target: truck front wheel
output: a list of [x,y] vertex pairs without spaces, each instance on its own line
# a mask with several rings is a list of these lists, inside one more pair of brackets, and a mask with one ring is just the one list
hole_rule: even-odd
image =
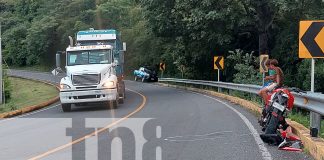
[[117,109],[118,107],[118,102],[119,101],[116,100],[112,101],[112,107],[113,109]]
[[62,104],[62,108],[63,112],[71,112],[71,104]]

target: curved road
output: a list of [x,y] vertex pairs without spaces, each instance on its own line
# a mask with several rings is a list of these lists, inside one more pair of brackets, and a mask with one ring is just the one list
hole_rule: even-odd
[[[0,160],[37,159],[67,159],[79,160],[88,159],[113,159],[138,160],[142,159],[149,160],[161,159],[166,160],[239,160],[260,160],[265,159],[281,160],[285,159],[294,160],[313,159],[304,153],[280,151],[274,146],[261,143],[257,133],[260,132],[256,116],[239,106],[218,98],[191,92],[144,83],[127,81],[127,100],[115,110],[108,110],[100,105],[74,107],[72,113],[63,113],[58,103],[42,110],[11,119],[0,120]],[[10,71],[10,75],[18,75],[35,79],[45,80],[54,83],[58,83],[58,78],[54,78],[49,74],[34,72]],[[107,131],[104,127],[110,128]]]

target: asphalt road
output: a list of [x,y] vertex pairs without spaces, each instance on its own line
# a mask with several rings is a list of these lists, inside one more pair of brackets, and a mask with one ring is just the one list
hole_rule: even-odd
[[[280,160],[286,159],[293,160],[313,159],[304,153],[280,151],[274,146],[263,144],[258,137],[258,131],[260,134],[260,128],[257,123],[257,118],[250,112],[239,106],[218,98],[191,92],[154,85],[146,83],[126,81],[127,90],[125,103],[120,105],[117,110],[109,110],[100,104],[74,107],[72,113],[63,113],[58,103],[42,110],[11,119],[4,119],[0,121],[0,160],[33,159],[70,160],[97,159],[153,160],[157,159],[164,160],[257,160],[267,159]],[[11,71],[10,74],[48,81],[54,83],[58,83],[58,78],[54,78],[49,74],[34,72]]]

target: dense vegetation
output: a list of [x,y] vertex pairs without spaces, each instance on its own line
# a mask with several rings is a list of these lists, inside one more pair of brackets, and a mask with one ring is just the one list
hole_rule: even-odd
[[[54,66],[54,59],[56,51],[65,49],[68,43],[68,36],[73,35],[79,30],[91,28],[101,29],[108,28],[115,28],[122,31],[123,40],[127,42],[128,48],[126,60],[127,64],[127,73],[131,74],[132,70],[142,65],[155,65],[162,61],[166,63],[166,75],[198,79],[216,80],[217,75],[213,68],[213,55],[226,55],[226,68],[223,72],[222,79],[224,81],[243,83],[261,83],[258,67],[257,56],[261,53],[267,53],[273,58],[277,58],[286,75],[286,85],[299,87],[309,90],[310,86],[310,60],[303,60],[298,58],[298,29],[300,20],[324,19],[324,2],[320,0],[0,0],[0,20],[3,27],[3,38],[4,58],[9,65],[19,66],[48,65]],[[316,60],[316,90],[324,93],[324,60]]]

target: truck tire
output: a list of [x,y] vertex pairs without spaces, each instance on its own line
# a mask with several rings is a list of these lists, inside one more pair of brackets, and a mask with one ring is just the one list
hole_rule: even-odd
[[71,112],[71,104],[62,104],[61,103],[63,112]]
[[118,100],[114,100],[112,103],[112,107],[113,109],[117,109],[118,107]]
[[123,93],[120,95],[118,96],[123,98],[119,98],[118,101],[119,104],[123,104],[124,103],[125,93]]
[[124,90],[123,99],[126,99],[126,90],[124,85]]
[[109,101],[105,103],[106,108],[111,110],[112,109],[117,109],[118,107],[118,101],[116,100],[112,100],[114,101]]

